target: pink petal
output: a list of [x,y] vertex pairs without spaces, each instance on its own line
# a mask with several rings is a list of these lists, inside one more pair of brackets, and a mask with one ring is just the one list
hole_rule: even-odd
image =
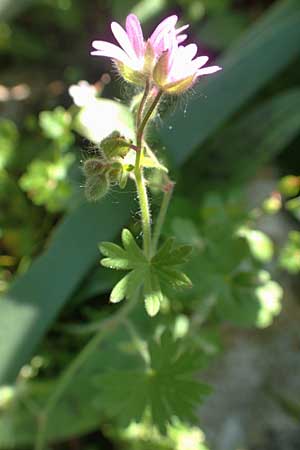
[[130,58],[128,56],[122,49],[115,45],[111,43],[104,41],[94,41],[93,40],[92,45],[96,50],[91,52],[91,55],[108,57],[119,60],[120,61],[127,65],[132,65],[131,62]]
[[177,29],[176,30],[176,35],[178,35],[182,33],[182,31],[187,30],[185,29],[189,28],[189,27],[188,23],[187,25],[185,25]]
[[129,14],[126,19],[126,28],[127,34],[131,42],[136,54],[139,58],[143,56],[144,50],[144,39],[142,29],[139,21],[136,15],[133,14]]
[[169,38],[168,51],[169,56],[168,67],[169,72],[171,72],[175,61],[178,54],[178,44],[176,38],[175,32],[174,31],[168,34]]
[[222,68],[218,66],[213,66],[209,67],[203,68],[197,71],[197,77],[200,76],[210,74],[212,74],[218,71],[222,70]]
[[111,27],[112,32],[120,45],[128,55],[132,59],[136,60],[136,56],[137,57],[131,42],[127,34],[123,28],[116,22],[112,22]]
[[196,54],[198,49],[196,44],[192,43],[184,47],[184,52],[187,58],[189,59],[193,59]]
[[154,48],[159,44],[163,36],[163,34],[168,32],[173,28],[174,28],[178,20],[178,18],[175,14],[164,19],[155,29],[153,33],[152,33],[150,37],[150,41]]
[[209,59],[209,57],[205,56],[201,56],[196,58],[190,62],[195,70],[195,71],[199,69],[207,63]]
[[178,44],[179,44],[185,41],[188,37],[188,35],[186,34],[180,34],[182,35],[177,35],[177,40]]

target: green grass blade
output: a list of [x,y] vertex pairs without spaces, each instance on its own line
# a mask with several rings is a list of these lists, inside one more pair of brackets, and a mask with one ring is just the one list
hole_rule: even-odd
[[218,62],[224,70],[206,79],[200,79],[195,94],[189,101],[185,115],[180,109],[170,117],[162,132],[162,138],[166,148],[170,150],[176,164],[180,166],[192,153],[199,146],[242,106],[265,85],[297,57],[300,52],[300,0],[287,0],[278,3],[263,17],[233,46],[226,53]]
[[15,282],[5,298],[0,299],[0,385],[13,381],[22,365],[28,361],[43,336],[62,307],[74,292],[92,266],[100,256],[97,244],[103,240],[113,240],[123,225],[129,220],[131,207],[131,196],[123,195],[117,202],[109,196],[103,203],[95,204],[84,204],[66,218],[56,231],[49,244],[48,248],[34,263],[29,271]]

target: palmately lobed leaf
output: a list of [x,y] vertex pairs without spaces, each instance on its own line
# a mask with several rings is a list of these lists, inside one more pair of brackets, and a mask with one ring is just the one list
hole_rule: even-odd
[[168,238],[165,242],[160,248],[156,254],[152,259],[153,264],[159,266],[168,265],[166,266],[175,265],[179,265],[184,264],[188,260],[190,255],[192,251],[192,247],[187,245],[180,245],[176,244],[174,238]]
[[110,302],[117,303],[121,301],[126,298],[128,299],[134,297],[132,296],[137,295],[137,292],[140,288],[145,278],[145,271],[143,267],[141,268],[133,270],[122,278],[115,286],[112,291],[110,295]]
[[143,252],[139,246],[137,244],[131,232],[127,229],[123,229],[122,234],[122,241],[124,248],[128,255],[128,256],[131,260],[136,262],[136,264],[142,264],[147,263],[147,260]]
[[101,260],[101,265],[108,268],[120,270],[129,270],[135,267],[132,262],[128,257],[126,251],[119,246],[113,243],[109,242],[104,242],[99,245],[100,252],[106,257]]
[[101,260],[102,265],[108,268],[120,270],[131,270],[131,272],[121,279],[112,290],[110,297],[111,303],[117,303],[126,298],[129,299],[136,295],[138,290],[142,287],[141,293],[143,296],[146,310],[149,316],[153,317],[159,312],[161,304],[164,298],[162,286],[175,289],[182,288],[191,287],[191,281],[184,273],[177,269],[177,267],[187,261],[191,251],[191,247],[186,245],[177,245],[173,238],[167,239],[151,260],[147,259],[142,250],[138,245],[133,235],[127,228],[122,231],[122,243],[124,248],[113,243],[107,242],[101,243],[99,247],[101,252],[107,257]]
[[188,276],[183,272],[179,270],[172,268],[166,267],[162,267],[159,271],[161,282],[170,286],[176,289],[179,288],[179,289],[184,288],[188,288],[192,287],[192,282]]
[[158,275],[154,273],[151,269],[147,274],[147,276],[144,281],[144,296],[145,306],[146,310],[150,317],[155,316],[159,311],[161,302],[163,301],[163,294],[161,290],[159,279]]
[[165,331],[158,340],[152,340],[149,345],[150,366],[135,369],[118,371],[109,371],[97,378],[97,383],[102,384],[104,387],[99,400],[110,415],[115,416],[122,424],[127,424],[133,421],[141,421],[146,411],[150,413],[153,423],[160,431],[165,432],[168,425],[175,419],[191,422],[195,420],[195,409],[211,389],[197,379],[197,373],[204,365],[204,358],[192,349],[190,341],[175,340],[169,332]]

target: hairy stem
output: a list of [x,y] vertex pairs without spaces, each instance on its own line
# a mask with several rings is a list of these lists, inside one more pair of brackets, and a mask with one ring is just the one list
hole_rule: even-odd
[[148,110],[145,114],[143,118],[137,131],[137,147],[140,148],[142,147],[143,136],[146,126],[161,98],[163,92],[159,90]]
[[164,194],[159,213],[157,219],[153,235],[152,251],[154,255],[155,254],[158,244],[162,229],[166,216],[166,215],[169,205],[173,193],[174,187],[174,183],[170,180],[167,185],[165,187]]
[[116,327],[125,320],[138,301],[140,293],[138,289],[135,295],[130,301],[126,302],[125,306],[119,309],[117,313],[112,317],[104,320],[101,328],[98,332],[89,342],[64,372],[61,376],[54,390],[50,396],[44,408],[39,415],[38,420],[38,428],[35,445],[35,450],[45,450],[47,442],[47,432],[48,422],[51,415],[61,399],[68,386],[72,383],[74,378],[85,362],[98,346],[104,338],[105,336],[114,331]]
[[138,130],[140,126],[142,118],[143,111],[149,94],[150,88],[150,84],[148,80],[147,79],[145,86],[144,92],[140,103],[138,108],[136,120],[136,129]]
[[[159,91],[140,123],[139,127],[137,131],[136,146],[137,147],[136,154],[135,168],[134,170],[138,196],[140,204],[142,224],[143,234],[143,242],[145,255],[150,259],[151,253],[151,220],[149,204],[146,186],[145,181],[143,174],[142,160],[143,156],[143,135],[147,124],[150,119],[153,112],[158,104],[163,92]],[[145,92],[147,88],[146,85]],[[142,101],[143,103],[144,95]]]
[[142,169],[138,166],[135,170],[135,178],[138,195],[140,205],[141,217],[143,233],[143,240],[144,252],[146,257],[150,258],[151,248],[151,218],[149,204],[148,196]]

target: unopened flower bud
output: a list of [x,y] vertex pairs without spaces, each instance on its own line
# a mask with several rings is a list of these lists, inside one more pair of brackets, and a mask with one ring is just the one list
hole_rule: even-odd
[[88,201],[93,202],[97,201],[104,197],[108,192],[110,185],[110,181],[108,176],[107,176],[94,175],[87,178],[85,188],[85,194]]
[[83,171],[85,176],[88,177],[101,174],[103,171],[105,167],[104,161],[98,158],[90,158],[85,161],[83,165]]
[[117,131],[114,131],[107,137],[101,141],[100,146],[103,152],[107,159],[110,159],[114,157],[119,156],[124,157],[128,152],[132,143],[132,142],[128,140]]

